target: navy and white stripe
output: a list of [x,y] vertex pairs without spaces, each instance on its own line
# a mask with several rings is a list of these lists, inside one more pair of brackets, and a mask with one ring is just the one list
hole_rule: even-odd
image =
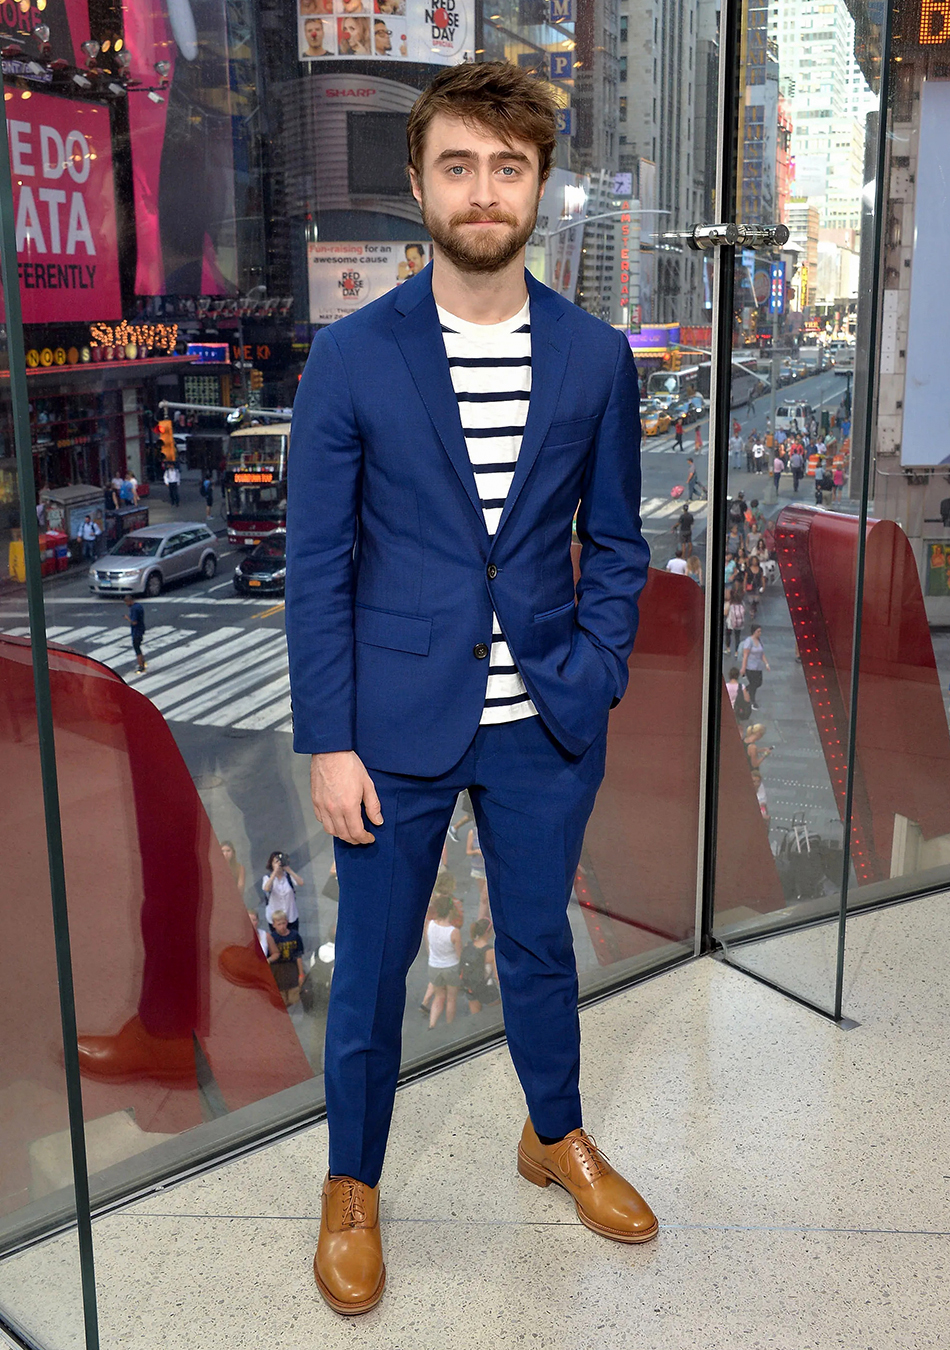
[[[528,300],[520,312],[502,324],[478,325],[463,321],[439,307],[438,311],[453,385],[458,401],[461,424],[489,535],[494,537],[507,499],[520,449],[528,410],[531,388],[531,338]],[[502,632],[497,616],[493,614],[493,628],[486,697],[480,723],[501,723],[537,715]]]

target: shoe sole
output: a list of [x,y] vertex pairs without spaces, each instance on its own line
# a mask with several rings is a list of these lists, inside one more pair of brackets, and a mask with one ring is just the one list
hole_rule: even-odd
[[535,1162],[526,1155],[519,1143],[517,1167],[519,1174],[536,1186],[543,1187],[553,1183],[559,1186],[569,1194],[574,1202],[577,1215],[583,1225],[592,1231],[611,1240],[627,1244],[636,1244],[646,1242],[654,1238],[658,1232],[658,1221],[649,1229],[642,1232],[632,1233],[613,1229],[599,1224],[586,1215],[579,1203],[560,1179],[541,1165]]
[[327,1304],[336,1312],[345,1316],[353,1316],[362,1314],[371,1310],[380,1300],[384,1291],[386,1280],[386,1270],[384,1265],[379,1283],[373,1294],[368,1299],[356,1304],[341,1302],[332,1295],[318,1273],[315,1257],[314,1262],[314,1277],[320,1293]]

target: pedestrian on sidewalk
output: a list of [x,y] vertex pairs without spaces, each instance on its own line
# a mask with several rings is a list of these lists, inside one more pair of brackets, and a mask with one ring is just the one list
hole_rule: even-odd
[[82,555],[84,560],[91,562],[95,559],[98,549],[98,540],[102,533],[101,528],[91,515],[87,514],[83,522],[79,528],[78,535],[82,545]]
[[675,432],[674,450],[684,451],[683,438],[683,422],[681,417],[677,417],[674,430]]
[[765,654],[762,639],[762,629],[760,624],[755,623],[750,636],[742,642],[741,647],[743,653],[740,674],[747,678],[752,708],[758,708],[758,693],[764,678],[764,671],[771,669]]
[[169,493],[169,499],[171,506],[178,507],[180,503],[179,487],[181,479],[180,471],[175,461],[170,461],[165,464],[163,479]]
[[144,608],[141,602],[132,595],[126,595],[125,600],[128,611],[126,618],[130,626],[131,639],[136,659],[138,673],[144,672],[147,667],[142,650],[142,643],[146,629],[146,624]]
[[793,492],[798,494],[800,482],[804,471],[804,458],[801,449],[800,443],[796,440],[792,445],[791,452],[789,459],[789,467],[792,473],[793,488]]
[[212,513],[214,493],[213,484],[210,471],[206,471],[201,485],[200,492],[206,503],[206,519],[210,518]]
[[730,467],[735,470],[741,470],[742,466],[743,446],[743,440],[741,434],[736,430],[734,430],[729,442],[730,460]]
[[783,459],[780,454],[776,453],[773,463],[773,477],[775,490],[778,494],[782,474],[785,468],[785,464]]
[[766,448],[762,440],[756,435],[752,448],[753,468],[754,473],[764,472],[766,459]]
[[738,656],[746,615],[742,583],[737,581],[732,585],[725,604],[725,654],[728,655],[733,645],[737,656]]
[[687,571],[687,565],[683,555],[683,551],[681,547],[677,547],[675,554],[666,564],[666,570],[673,574],[686,576]]

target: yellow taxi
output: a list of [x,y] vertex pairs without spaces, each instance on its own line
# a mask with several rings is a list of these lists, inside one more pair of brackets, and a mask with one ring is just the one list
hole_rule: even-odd
[[642,434],[646,436],[654,436],[667,431],[672,423],[669,413],[659,405],[653,404],[648,404],[641,407],[641,426]]

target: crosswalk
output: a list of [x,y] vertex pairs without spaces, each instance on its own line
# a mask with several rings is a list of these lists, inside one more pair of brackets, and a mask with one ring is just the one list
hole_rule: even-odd
[[[290,689],[285,636],[281,630],[225,624],[200,634],[193,629],[172,624],[149,626],[143,645],[148,664],[147,673],[137,676],[128,626],[87,625],[54,625],[47,628],[48,641],[69,647],[104,664],[130,680],[138,691],[146,695],[169,721],[249,731],[262,730],[291,731]],[[27,626],[4,630],[9,636],[29,636]]]
[[[670,528],[685,506],[685,496],[674,499],[667,496],[644,499],[641,505],[641,514],[644,530],[648,532],[657,529]],[[700,500],[695,500],[689,504],[691,513],[697,521],[706,516],[707,502]]]

